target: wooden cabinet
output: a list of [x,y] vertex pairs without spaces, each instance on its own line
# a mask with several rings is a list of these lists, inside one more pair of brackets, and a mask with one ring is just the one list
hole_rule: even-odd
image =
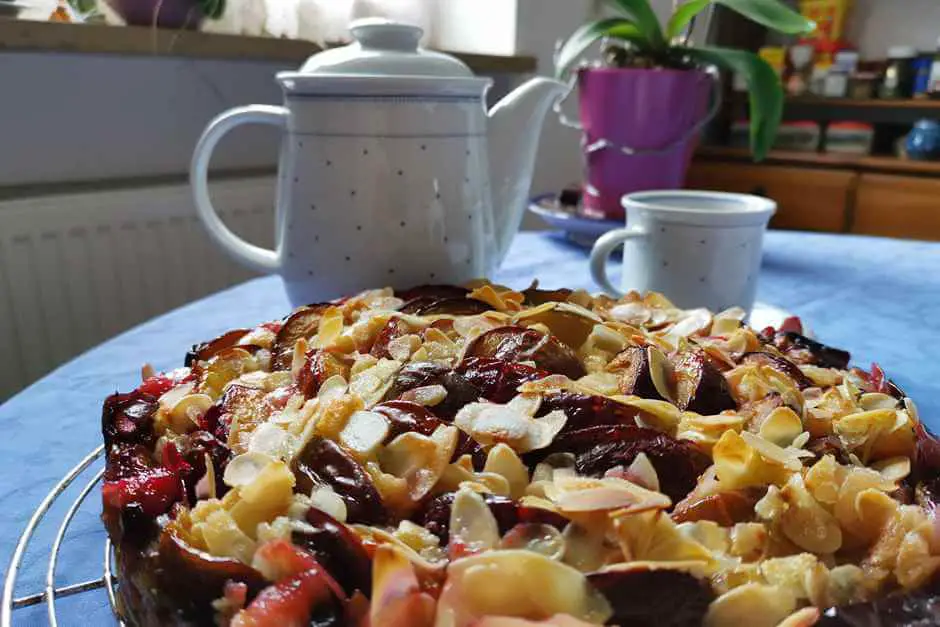
[[855,233],[919,239],[940,239],[940,179],[920,178],[866,173],[861,175],[854,214],[851,224],[851,231]]
[[778,211],[770,223],[772,228],[840,232],[844,232],[848,223],[847,212],[858,175],[851,170],[833,169],[815,169],[770,165],[756,165],[730,161],[726,162],[695,161],[690,169],[687,181],[687,188],[755,194],[774,199],[778,204]]

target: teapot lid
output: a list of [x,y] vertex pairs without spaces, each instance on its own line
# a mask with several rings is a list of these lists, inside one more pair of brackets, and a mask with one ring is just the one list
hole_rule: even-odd
[[449,55],[421,48],[418,43],[424,31],[420,27],[381,18],[366,18],[354,21],[350,26],[350,32],[355,41],[348,45],[323,51],[308,58],[299,70],[301,74],[325,75],[378,76],[417,76],[451,78],[470,78],[474,76],[469,67],[459,60]]

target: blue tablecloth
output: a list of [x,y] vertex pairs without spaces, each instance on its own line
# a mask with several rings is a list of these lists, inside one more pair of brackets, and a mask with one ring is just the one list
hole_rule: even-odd
[[[874,360],[918,403],[924,418],[936,431],[940,426],[940,360],[934,355],[940,335],[940,244],[847,236],[772,232],[767,237],[758,299],[787,309],[801,316],[823,342],[852,350],[854,361],[865,368]],[[148,361],[160,370],[180,366],[187,347],[230,329],[281,316],[290,309],[278,280],[270,277],[250,281],[156,318],[99,346],[56,370],[0,407],[0,564],[5,564],[24,525],[41,499],[68,469],[100,443],[99,414],[102,398],[116,390],[129,390],[138,384],[140,364]],[[584,250],[552,235],[528,233],[518,236],[497,280],[514,287],[524,287],[535,277],[546,287],[592,288]],[[64,545],[57,585],[101,577],[104,534],[98,521],[99,499],[94,491],[87,506],[80,510]],[[41,591],[49,546],[67,503],[53,508],[51,521],[43,525],[25,562],[16,595]],[[113,624],[104,594],[99,591],[60,600],[60,621],[65,625]],[[15,624],[46,624],[43,605],[15,613]]]

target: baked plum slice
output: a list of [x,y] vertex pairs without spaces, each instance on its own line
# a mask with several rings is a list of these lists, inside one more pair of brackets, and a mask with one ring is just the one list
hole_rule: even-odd
[[[519,523],[538,523],[547,524],[562,530],[568,522],[563,516],[548,510],[520,505],[510,498],[489,493],[481,493],[484,501],[496,519],[500,535],[505,534]],[[448,492],[426,501],[423,506],[413,517],[414,521],[438,537],[442,546],[446,546],[449,540],[449,527],[451,511],[455,496],[454,492]]]
[[347,519],[350,523],[381,524],[387,521],[387,512],[369,474],[357,461],[333,441],[319,436],[313,436],[290,464],[296,479],[295,492],[310,494],[315,486],[328,485],[343,499],[347,509]]
[[220,498],[229,490],[223,481],[223,477],[225,469],[232,457],[232,452],[228,446],[206,431],[196,431],[184,436],[180,442],[179,455],[186,466],[181,474],[181,478],[186,489],[188,502],[193,504],[198,497],[196,487],[199,481],[207,474],[207,458],[212,463],[215,480],[215,495]]
[[523,361],[531,361],[539,368],[551,373],[564,375],[573,380],[580,378],[586,374],[583,365],[573,350],[553,336],[544,334],[534,329],[517,326],[504,326],[485,332],[470,342],[466,348],[465,358],[475,357],[488,358],[512,362]]
[[710,604],[715,596],[708,584],[688,573],[677,570],[659,569],[637,566],[588,574],[588,580],[610,603],[613,614],[607,623],[633,627],[701,627]]
[[825,610],[817,623],[817,627],[927,627],[940,624],[940,577],[935,575],[926,585],[915,591],[903,593],[895,593],[873,601],[833,607]]
[[567,302],[574,290],[563,288],[555,290],[545,290],[535,287],[531,287],[521,291],[525,298],[524,302],[526,306],[536,306],[551,302]]
[[400,311],[407,314],[420,315],[477,315],[493,309],[490,305],[480,300],[465,297],[455,298],[420,297],[412,300],[405,304]]
[[408,363],[399,371],[393,384],[386,395],[386,400],[398,399],[405,393],[416,388],[434,385],[441,385],[446,389],[447,395],[442,402],[432,407],[433,413],[437,416],[444,419],[452,419],[461,408],[468,403],[475,402],[480,396],[480,389],[473,385],[467,377],[445,366],[431,362]]
[[339,375],[349,381],[352,363],[350,359],[341,353],[320,349],[313,349],[307,353],[306,361],[298,374],[297,383],[298,390],[308,399],[315,397],[323,383],[332,376]]
[[347,596],[351,596],[356,590],[360,591],[367,597],[371,596],[372,580],[372,566],[370,558],[357,535],[344,525],[325,512],[315,508],[310,508],[305,515],[307,526],[296,528],[292,533],[291,540],[293,544],[307,550],[328,571],[344,590]]
[[748,488],[722,492],[695,499],[685,499],[676,505],[671,515],[672,519],[676,522],[712,521],[724,527],[730,527],[737,523],[751,521],[754,517],[754,506],[766,494],[766,490],[762,488]]
[[778,356],[765,352],[748,352],[742,356],[741,363],[749,363],[761,365],[769,367],[786,376],[793,380],[801,390],[805,389],[814,385],[810,379],[805,376],[796,364],[784,357]]
[[371,355],[377,358],[393,359],[389,351],[388,347],[390,342],[395,339],[412,333],[411,327],[406,321],[401,318],[396,316],[389,319],[377,335],[370,351]]
[[454,370],[478,390],[478,395],[494,403],[506,403],[518,394],[517,388],[524,383],[544,378],[550,375],[549,371],[525,364],[498,359],[482,357],[466,357]]
[[159,590],[171,597],[182,614],[197,624],[213,624],[214,612],[212,602],[224,595],[224,588],[228,582],[245,584],[247,588],[247,599],[253,599],[268,583],[258,570],[232,558],[214,556],[191,546],[181,538],[171,524],[161,533],[153,571],[159,583]]
[[538,418],[558,409],[567,415],[567,421],[561,433],[569,432],[592,427],[619,425],[635,426],[637,417],[640,411],[602,396],[581,394],[574,392],[565,391],[544,395],[537,414]]
[[102,431],[105,447],[109,450],[112,445],[118,442],[134,444],[142,444],[152,448],[155,441],[154,426],[154,417],[158,407],[157,397],[138,391],[134,391],[126,394],[113,394],[105,400],[102,410]]
[[711,459],[691,442],[679,440],[653,429],[621,424],[591,427],[559,434],[549,448],[525,456],[528,463],[536,462],[553,452],[568,452],[574,454],[576,471],[581,475],[598,476],[617,466],[628,467],[640,452],[645,453],[656,470],[660,485],[660,490],[676,503],[682,500],[695,488],[698,478],[711,464]]
[[762,341],[772,345],[792,361],[798,364],[807,364],[843,370],[847,368],[851,357],[849,352],[828,346],[793,331],[778,331],[770,334],[766,329],[760,336]]
[[619,372],[619,389],[624,394],[638,396],[645,399],[662,400],[669,400],[668,396],[674,396],[675,381],[671,366],[662,351],[654,346],[633,346],[625,349],[614,358],[607,367],[608,371]]
[[301,338],[308,338],[317,332],[323,314],[328,308],[336,305],[328,303],[320,303],[306,306],[297,310],[287,317],[277,334],[272,347],[272,371],[290,369],[293,357],[294,345]]
[[190,351],[187,352],[184,361],[184,366],[190,367],[199,361],[206,361],[223,350],[234,346],[246,335],[251,331],[248,329],[236,329],[227,332],[209,341],[193,345]]
[[841,464],[852,466],[852,462],[848,452],[839,437],[835,435],[826,435],[809,439],[804,448],[815,456],[812,458],[805,458],[804,465],[809,466],[813,465],[827,455],[831,455]]
[[[373,407],[371,411],[381,414],[388,420],[390,428],[385,441],[386,444],[403,433],[410,432],[415,432],[429,437],[440,425],[445,424],[441,419],[427,408],[411,401],[394,400],[382,403]],[[458,431],[457,444],[453,458],[455,460],[465,454],[471,455],[475,468],[481,468],[485,464],[486,456],[482,446],[462,431]]]
[[471,292],[467,288],[459,286],[442,284],[433,284],[431,285],[422,285],[403,290],[396,291],[395,295],[407,303],[415,299],[422,298],[442,299],[455,298],[464,298]]
[[694,412],[704,415],[713,415],[725,410],[732,410],[736,408],[736,404],[730,392],[727,382],[722,374],[708,361],[703,352],[693,349],[688,349],[676,355],[673,362],[676,379],[677,405],[680,409]]

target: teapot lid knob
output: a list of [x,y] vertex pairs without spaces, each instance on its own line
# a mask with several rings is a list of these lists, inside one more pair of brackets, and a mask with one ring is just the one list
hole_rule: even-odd
[[418,26],[394,21],[382,18],[365,18],[353,21],[349,28],[353,38],[365,49],[392,50],[406,52],[416,52],[424,30]]
[[348,45],[323,51],[310,57],[302,66],[299,73],[308,75],[353,76],[365,76],[376,78],[415,76],[446,78],[473,78],[471,70],[460,60],[443,53],[422,48],[419,44],[424,30],[417,26],[381,18],[363,18],[350,23],[350,31],[355,41]]

